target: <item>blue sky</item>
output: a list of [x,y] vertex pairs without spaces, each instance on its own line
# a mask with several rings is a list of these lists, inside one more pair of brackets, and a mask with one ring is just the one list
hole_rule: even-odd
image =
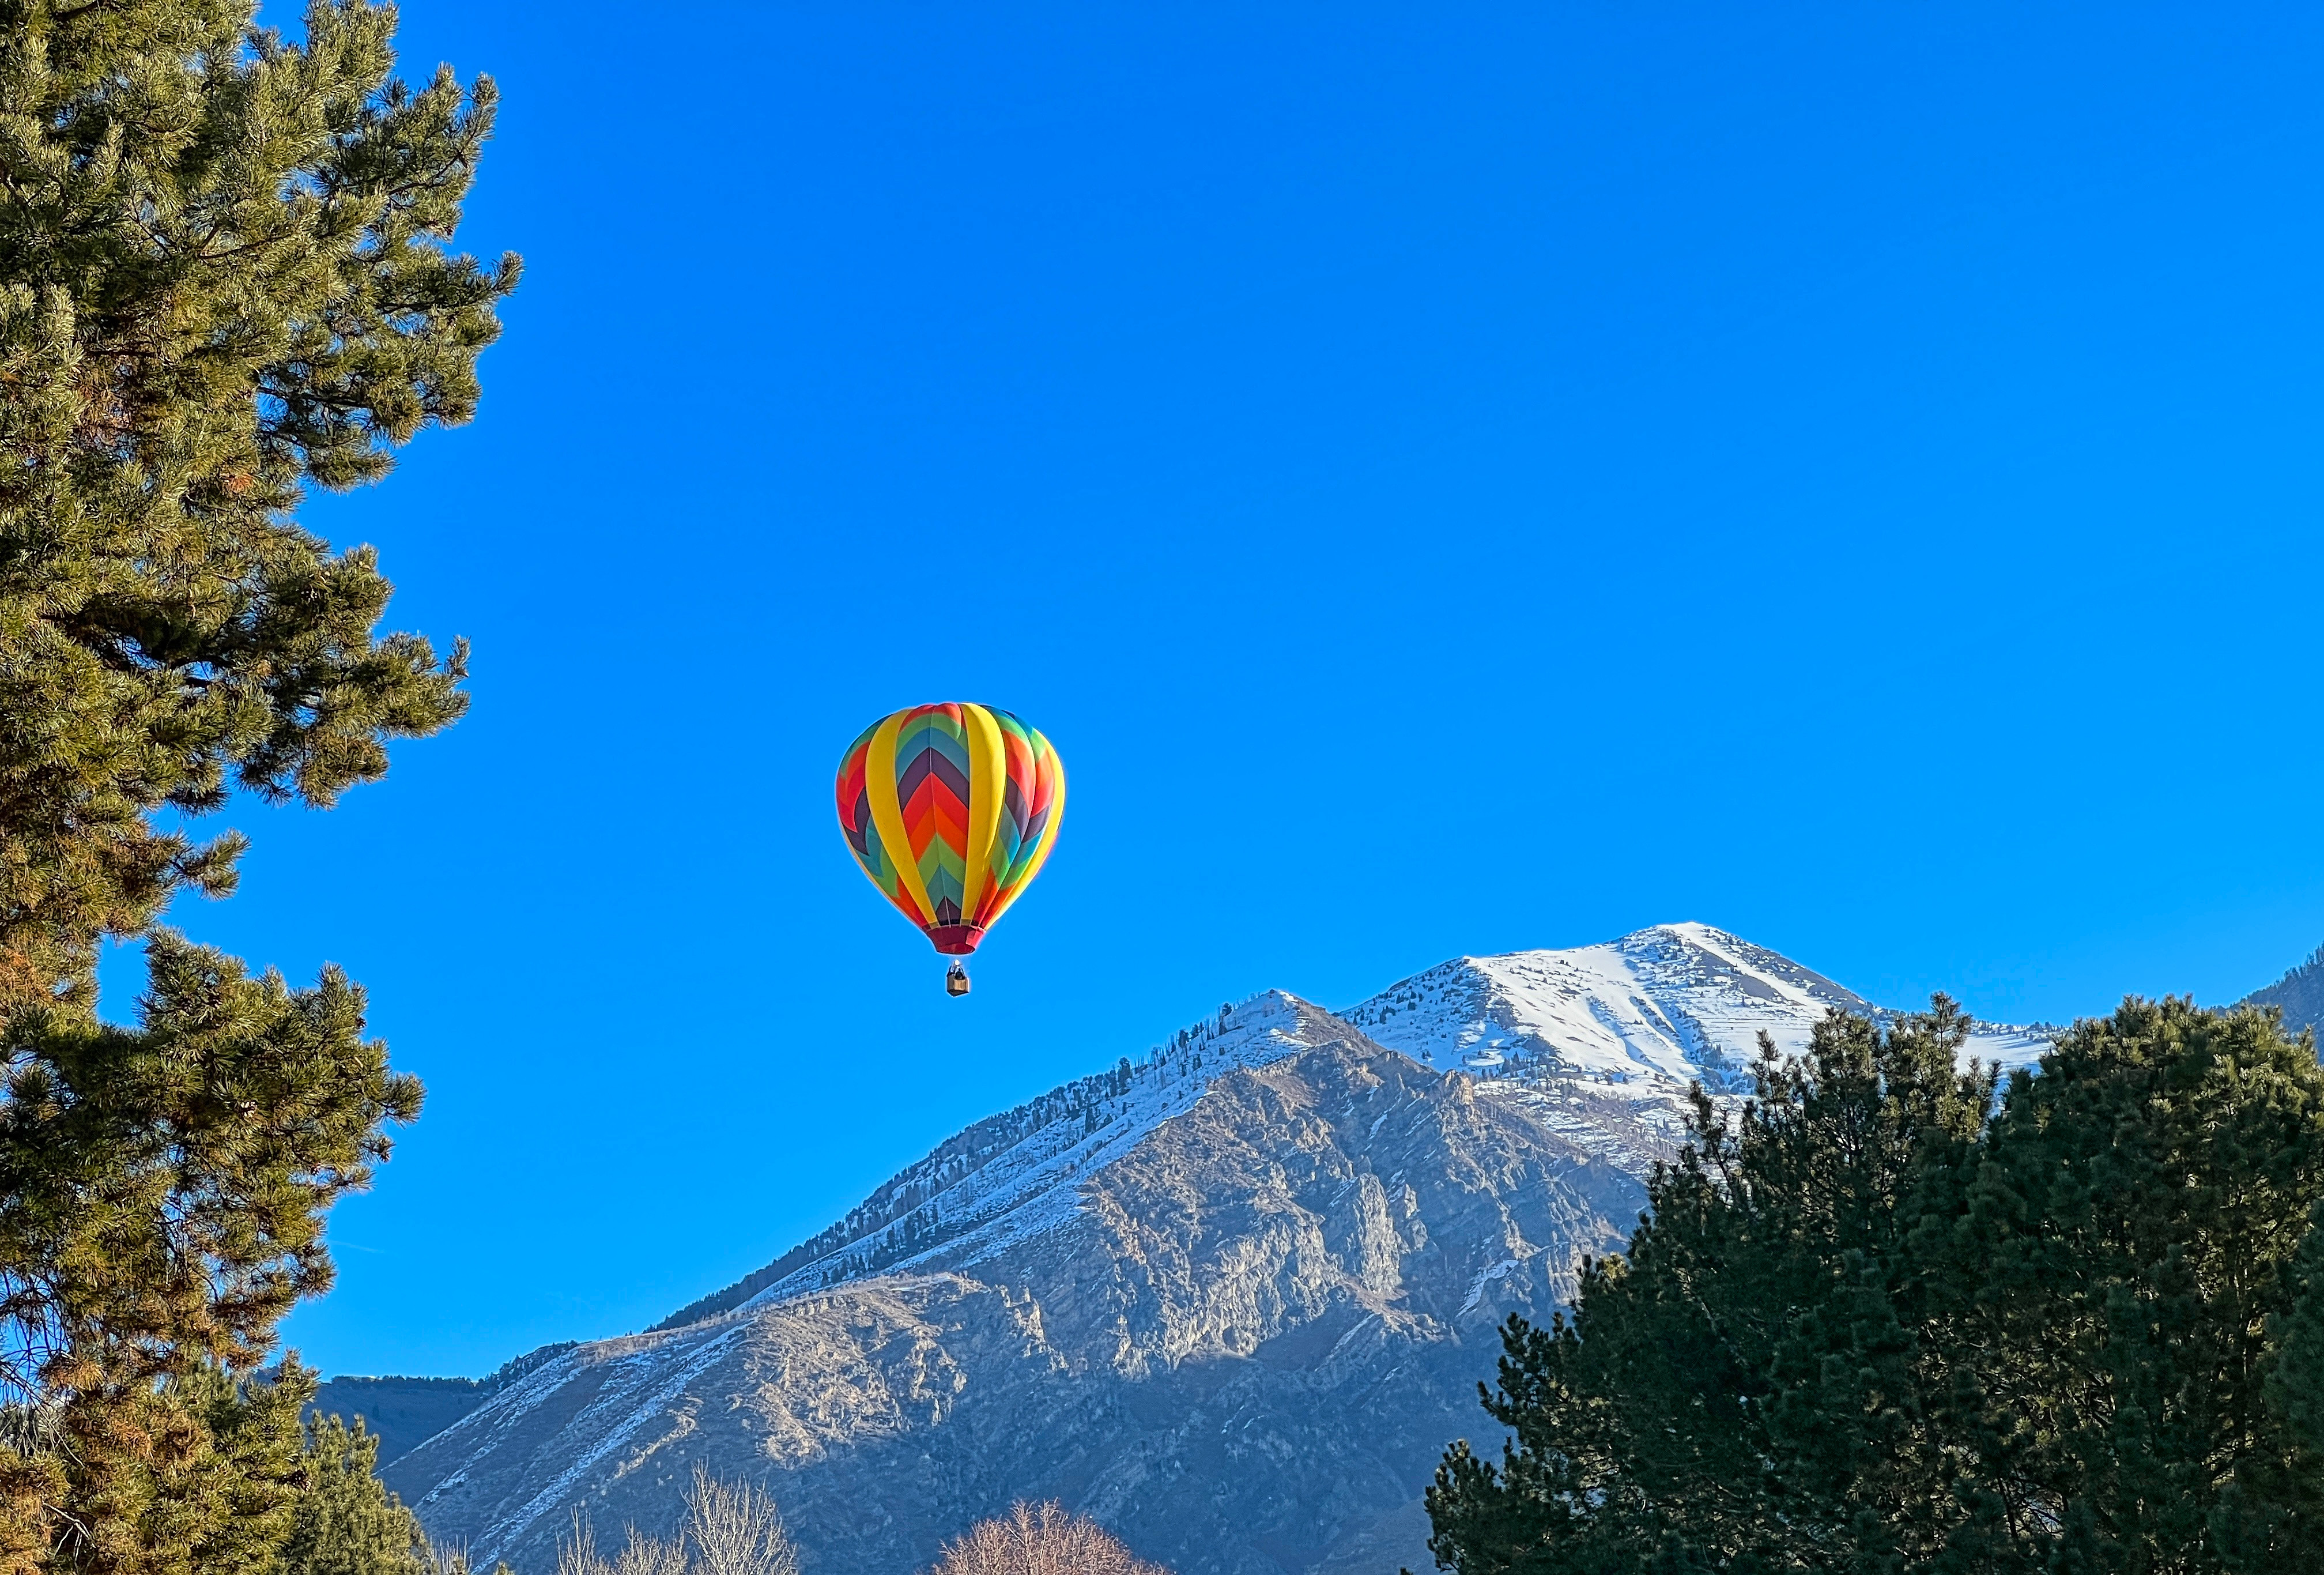
[[[376,1189],[334,1218],[340,1286],[290,1319],[290,1339],[329,1372],[479,1373],[542,1341],[631,1330],[771,1259],[963,1123],[1142,1048],[1224,1000],[1274,985],[1340,1005],[1454,954],[1583,943],[1678,918],[1720,924],[1892,1003],[1947,988],[1991,1018],[2070,1018],[2134,992],[2238,996],[2324,940],[2316,619],[2324,482],[2324,103],[2313,91],[2324,14],[2294,6],[826,7],[405,3],[406,66],[495,73],[507,102],[462,242],[527,256],[476,423],[420,440],[385,486],[311,509],[335,542],[375,543],[399,588],[392,625],[476,642],[472,716],[331,813],[235,807],[254,840],[240,895],[173,914],[192,935],[303,979],[331,959],[371,987],[375,1026],[431,1092]],[[949,697],[1010,706],[1057,742],[1074,791],[1056,859],[981,954],[974,996],[948,1002],[926,945],[862,881],[832,825],[830,773],[858,728],[897,705]],[[108,967],[108,1009],[128,1011],[136,976]]]

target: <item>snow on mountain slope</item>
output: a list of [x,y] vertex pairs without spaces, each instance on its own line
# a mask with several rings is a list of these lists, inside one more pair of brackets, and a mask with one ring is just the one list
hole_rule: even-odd
[[1318,1024],[1333,1026],[1323,1014],[1281,991],[1269,990],[1178,1033],[1136,1061],[1120,1057],[1113,1070],[1078,1079],[1010,1110],[973,1125],[889,1181],[840,1221],[746,1279],[679,1310],[655,1329],[678,1329],[752,1302],[763,1302],[921,1263],[941,1250],[948,1263],[969,1264],[1071,1217],[1081,1181],[1192,1104],[1208,1084],[1228,1070],[1263,1066],[1318,1042]]
[[[1645,1199],[1642,1184],[1470,1078],[1431,1071],[1304,1002],[1260,996],[1174,1040],[1148,1060],[1030,1106],[969,1147],[975,1171],[916,1167],[866,1207],[878,1228],[762,1286],[753,1298],[678,1328],[577,1346],[530,1371],[385,1470],[435,1536],[542,1575],[576,1511],[610,1538],[624,1524],[670,1535],[693,1468],[766,1485],[820,1575],[890,1575],[927,1567],[943,1541],[1019,1498],[1064,1498],[1184,1575],[1363,1575],[1425,1562],[1423,1493],[1446,1441],[1467,1430],[1506,1315],[1543,1319],[1572,1294],[1582,1261],[1617,1247]],[[1601,1126],[1633,1126],[1626,1102],[1605,1100]]]
[[[942,1539],[1021,1496],[1064,1497],[1190,1575],[1353,1575],[1425,1561],[1422,1495],[1444,1440],[1472,1425],[1476,1383],[1508,1311],[1541,1319],[1571,1296],[1582,1258],[1619,1247],[1645,1200],[1644,1178],[1683,1141],[1682,1095],[1694,1079],[1729,1098],[1744,1090],[1760,1033],[1794,1052],[1829,1009],[1892,1014],[1780,955],[1704,925],[1652,927],[1598,946],[1455,959],[1335,1015],[1277,991],[1233,1005],[1145,1053],[965,1128],[805,1244],[646,1333],[555,1353],[392,1465],[387,1476],[435,1533],[535,1575],[555,1564],[554,1538],[574,1512],[666,1530],[692,1465],[770,1482],[807,1548],[830,1575],[880,1575],[924,1565]],[[2016,1065],[2040,1054],[2043,1033],[1983,1026],[1965,1055]]]
[[[1786,1053],[1803,1048],[1812,1027],[1831,1008],[1888,1016],[1887,1010],[1775,952],[1705,924],[1652,926],[1598,946],[1454,959],[1395,985],[1338,1018],[1435,1070],[1479,1077],[1500,1098],[1524,1098],[1533,1116],[1641,1177],[1669,1143],[1682,1140],[1682,1098],[1692,1079],[1719,1094],[1745,1093],[1762,1030]],[[678,1329],[710,1316],[933,1261],[963,1267],[1073,1215],[1080,1181],[1187,1107],[1222,1071],[1264,1065],[1317,1042],[1316,1010],[1277,990],[1226,1008],[1145,1053],[971,1126],[889,1181],[843,1219],[745,1280],[680,1310],[656,1328]],[[2039,1031],[1985,1025],[1967,1054],[2009,1067],[2032,1061],[2047,1042]]]
[[1264,1066],[1321,1042],[1313,1031],[1321,1014],[1281,991],[1268,991],[1229,1007],[1155,1048],[1141,1063],[1120,1062],[1115,1071],[1067,1086],[1050,1119],[979,1166],[934,1155],[893,1180],[885,1192],[886,1218],[834,1252],[805,1264],[755,1292],[742,1306],[764,1304],[850,1280],[872,1271],[911,1273],[941,1254],[947,1268],[968,1270],[1003,1250],[1058,1226],[1077,1212],[1081,1181],[1126,1153],[1157,1126],[1189,1109],[1212,1080],[1230,1070]]
[[[1378,1042],[1442,1069],[1461,1069],[1490,1079],[1601,1085],[1638,1103],[1668,1105],[1697,1079],[1714,1093],[1745,1093],[1762,1032],[1785,1054],[1803,1050],[1814,1024],[1832,1009],[1886,1017],[1890,1012],[1770,950],[1705,924],[1653,926],[1597,946],[1454,959],[1406,979],[1338,1014]],[[2048,1042],[2043,1031],[1980,1024],[1963,1056],[2011,1067],[2033,1062]]]

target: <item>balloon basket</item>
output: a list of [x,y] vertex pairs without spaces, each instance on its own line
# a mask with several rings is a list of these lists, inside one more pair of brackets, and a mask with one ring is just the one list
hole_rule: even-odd
[[971,989],[971,982],[964,966],[955,962],[946,973],[945,986],[948,996],[957,997],[968,996]]

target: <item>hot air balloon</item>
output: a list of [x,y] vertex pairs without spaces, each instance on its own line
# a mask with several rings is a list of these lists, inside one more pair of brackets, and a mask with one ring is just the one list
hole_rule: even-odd
[[[881,719],[855,740],[843,758],[835,785],[841,829],[859,866],[887,899],[926,933],[938,952],[958,959],[973,952],[989,929],[1031,883],[1055,845],[1066,791],[1061,762],[1047,737],[1009,712],[980,705],[954,703],[910,707]],[[964,996],[970,988],[964,965],[955,960],[946,977],[948,994]]]

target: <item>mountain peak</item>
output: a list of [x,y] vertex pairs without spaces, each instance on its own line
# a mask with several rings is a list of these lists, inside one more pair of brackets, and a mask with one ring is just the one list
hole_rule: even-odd
[[[1572,1296],[1582,1259],[1615,1248],[1646,1198],[1635,1162],[1565,1129],[1613,1132],[1630,1114],[1428,1070],[1295,997],[1273,994],[1233,1006],[1115,1079],[936,1194],[942,1221],[965,1223],[932,1247],[904,1228],[907,1187],[884,1226],[722,1313],[650,1334],[586,1343],[528,1374],[388,1468],[386,1477],[438,1536],[465,1541],[476,1559],[546,1569],[574,1511],[668,1536],[692,1468],[766,1483],[806,1552],[829,1575],[874,1575],[924,1567],[959,1528],[1021,1497],[1063,1496],[1185,1575],[1352,1575],[1424,1559],[1421,1492],[1444,1441],[1470,1424],[1474,1381],[1510,1311],[1541,1320]],[[881,1240],[909,1250],[881,1263]]]
[[[1651,926],[1596,945],[1456,959],[1399,982],[1340,1014],[1374,1039],[1435,1066],[1495,1078],[1547,1079],[1624,1089],[1634,1100],[1669,1103],[1697,1080],[1714,1092],[1745,1092],[1762,1033],[1787,1055],[1803,1050],[1815,1024],[1832,1009],[1884,1018],[1894,1014],[1780,954],[1709,924],[1691,922]],[[2016,1066],[2036,1058],[2046,1039],[2028,1030],[1981,1025],[1968,1052],[1974,1058]]]
[[[570,1511],[588,1505],[662,1535],[691,1466],[776,1478],[786,1516],[832,1575],[918,1567],[959,1526],[1019,1496],[1060,1495],[1191,1575],[1341,1575],[1423,1561],[1422,1492],[1443,1441],[1472,1424],[1474,1385],[1508,1311],[1541,1320],[1571,1297],[1582,1258],[1618,1248],[1645,1200],[1644,1180],[1683,1138],[1687,1085],[1740,1092],[1761,1034],[1795,1052],[1831,1009],[1888,1014],[1822,976],[1712,925],[1657,924],[1597,945],[1452,959],[1336,1015],[1278,989],[1228,1005],[1144,1052],[963,1129],[806,1244],[643,1335],[582,1344],[528,1370],[391,1467],[387,1476],[437,1534],[540,1563]],[[2037,1035],[1982,1030],[1969,1055],[2022,1061],[2039,1051]]]
[[[1211,1080],[1230,1070],[1256,1067],[1354,1032],[1440,1072],[1573,1089],[1636,1106],[1647,1126],[1675,1139],[1687,1086],[1698,1080],[1715,1094],[1746,1093],[1761,1033],[1786,1054],[1803,1051],[1816,1023],[1832,1009],[1886,1017],[1886,1009],[1777,953],[1705,922],[1650,925],[1599,945],[1457,958],[1414,976],[1335,1015],[1283,989],[1263,990],[1184,1029],[1143,1053],[972,1126],[887,1181],[841,1220],[747,1278],[681,1309],[655,1328],[670,1329],[771,1300],[936,1261],[963,1266],[1059,1223],[1076,1209],[1080,1181],[1186,1109]],[[2014,1066],[2034,1060],[2047,1041],[2028,1030],[1981,1029],[1968,1053]],[[1642,1153],[1625,1117],[1622,1153]]]

